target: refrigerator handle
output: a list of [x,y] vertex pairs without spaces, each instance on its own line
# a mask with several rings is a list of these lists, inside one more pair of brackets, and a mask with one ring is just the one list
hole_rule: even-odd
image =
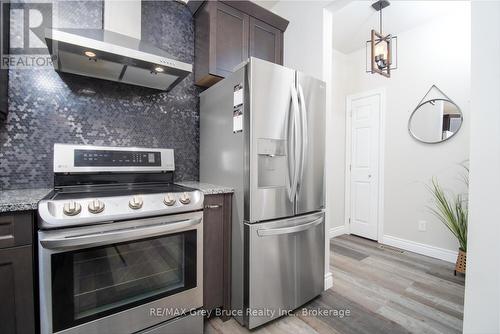
[[292,105],[290,117],[293,123],[287,122],[287,129],[292,128],[287,132],[288,150],[288,166],[289,170],[288,177],[289,182],[288,189],[288,193],[290,201],[293,201],[295,197],[297,189],[298,177],[299,169],[297,165],[299,155],[298,148],[298,141],[299,137],[298,132],[299,113],[300,111],[298,98],[297,91],[293,85],[291,87],[291,99]]
[[276,235],[280,235],[301,232],[307,230],[320,224],[323,222],[323,217],[316,219],[311,222],[295,226],[282,228],[262,229],[257,230],[257,233],[259,237],[269,236]]
[[[298,95],[300,103],[300,108],[301,142],[300,163],[298,179],[298,184],[301,185],[302,183],[305,164],[305,160],[307,155],[308,141],[308,136],[307,111],[306,107],[305,98],[302,87],[299,83],[298,88]],[[300,185],[299,188],[300,191]]]

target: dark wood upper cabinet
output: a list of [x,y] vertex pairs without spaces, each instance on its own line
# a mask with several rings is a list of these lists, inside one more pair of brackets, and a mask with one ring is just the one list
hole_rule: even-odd
[[236,66],[248,58],[248,39],[249,17],[250,16],[237,10],[232,7],[220,2],[217,2],[213,5],[216,6],[216,19],[215,21],[216,27],[214,39],[215,39],[215,75],[224,77],[230,74]]
[[198,7],[195,15],[195,63],[194,67],[195,83],[200,86],[209,87],[233,72],[234,68],[252,56],[280,64],[283,64],[283,33],[288,25],[288,21],[261,7],[249,1],[206,1]]
[[[1,38],[0,43],[0,54],[5,55],[9,54],[9,46],[10,24],[10,12],[9,10],[10,6],[8,2],[4,1],[0,1],[0,34]],[[8,86],[9,74],[8,69],[1,68],[0,71],[0,121],[6,118],[8,111]]]
[[282,54],[283,50],[282,32],[276,28],[266,23],[255,18],[251,17],[250,20],[249,56],[258,58],[279,64],[283,64],[283,58]]

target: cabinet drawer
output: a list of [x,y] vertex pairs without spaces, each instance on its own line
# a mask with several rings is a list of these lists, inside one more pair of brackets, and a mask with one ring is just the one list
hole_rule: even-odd
[[33,215],[29,212],[25,212],[21,213],[16,213],[0,214],[0,248],[15,247],[15,246],[28,245],[32,244],[32,231]]

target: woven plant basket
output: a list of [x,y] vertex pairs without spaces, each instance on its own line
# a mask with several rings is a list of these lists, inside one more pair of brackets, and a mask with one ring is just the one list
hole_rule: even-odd
[[466,267],[466,252],[460,249],[458,254],[455,269],[455,276],[457,272],[464,273],[465,275]]

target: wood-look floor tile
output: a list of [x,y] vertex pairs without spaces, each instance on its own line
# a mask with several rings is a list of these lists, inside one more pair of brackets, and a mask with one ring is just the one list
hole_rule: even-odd
[[[367,334],[382,333],[386,334],[399,333],[460,333],[462,328],[464,285],[464,276],[453,276],[453,264],[408,252],[400,252],[396,249],[381,248],[378,243],[351,235],[346,235],[331,239],[330,260],[330,267],[333,277],[333,287],[295,312],[293,316],[282,318],[251,331],[241,326],[233,319],[223,323],[220,319],[211,319],[205,323],[205,332],[211,334],[224,334],[228,333],[243,334],[251,333],[264,334],[304,334],[308,333],[319,334]],[[349,309],[350,315],[345,317],[333,316],[315,316],[308,312],[303,312],[303,308],[309,310],[336,310]]]
[[458,291],[454,291],[450,289],[443,288],[434,284],[419,282],[415,282],[413,285],[415,289],[423,291],[440,298],[446,300],[450,301],[457,304],[464,304],[464,295],[459,293]]
[[348,247],[345,247],[341,245],[333,243],[331,249],[334,253],[337,253],[351,258],[360,261],[358,260],[362,260],[367,257],[368,257],[368,254],[360,252]]
[[424,271],[398,265],[391,261],[386,259],[373,257],[370,257],[363,260],[366,264],[379,269],[383,271],[391,272],[400,277],[411,280],[413,282],[421,282],[434,285],[447,290],[452,291],[456,291],[457,295],[463,293],[464,286],[461,284],[442,279],[438,277],[428,274]]
[[369,310],[360,304],[344,297],[334,291],[329,290],[309,304],[307,307],[324,309],[349,310],[351,315],[342,318],[336,317],[320,317],[320,320],[326,323],[331,327],[342,333],[364,333],[368,334],[383,333],[408,333],[408,331],[395,322]]
[[447,314],[460,320],[463,320],[463,307],[455,304],[450,304],[445,301],[441,300],[437,300],[434,298],[428,296],[424,296],[420,293],[410,289],[408,289],[402,294],[406,297],[414,300],[431,307],[439,311]]

